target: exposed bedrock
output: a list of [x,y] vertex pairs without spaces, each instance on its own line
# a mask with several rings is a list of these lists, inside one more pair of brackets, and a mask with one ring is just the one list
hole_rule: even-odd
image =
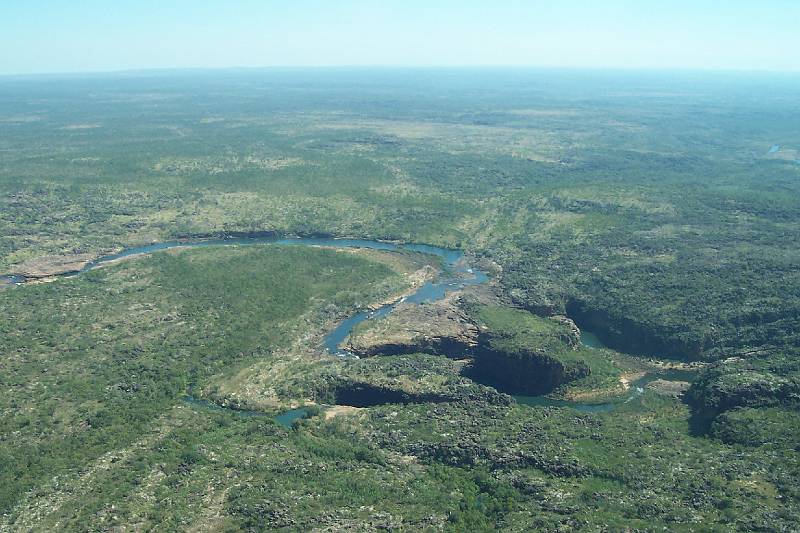
[[587,469],[579,464],[574,460],[557,461],[532,451],[505,448],[501,449],[492,449],[474,441],[446,441],[437,443],[417,442],[410,446],[408,452],[413,455],[427,461],[434,461],[454,466],[468,467],[477,466],[487,466],[492,469],[504,468],[534,468],[559,477],[578,477],[586,474]]
[[[545,346],[529,349],[508,347],[502,334],[479,328],[460,306],[461,302],[456,295],[433,304],[417,305],[402,305],[386,318],[370,322],[353,333],[345,345],[345,349],[363,357],[382,355],[386,356],[419,353],[445,356],[456,359],[471,358],[474,362],[463,373],[474,381],[491,386],[505,393],[535,395],[548,393],[565,383],[587,376],[590,372],[588,365],[579,360],[565,361],[549,353],[550,348]],[[551,340],[568,350],[578,345],[579,333],[573,322],[565,317],[553,317],[555,321],[564,325]]]
[[378,355],[396,355],[408,353],[425,353],[456,358],[462,358],[470,355],[472,350],[478,343],[478,329],[458,306],[453,303],[453,297],[430,304],[401,304],[387,317],[354,331],[346,343],[345,349],[362,357]]
[[590,367],[581,361],[564,362],[542,351],[526,349],[514,350],[505,350],[493,348],[491,334],[481,335],[481,341],[476,349],[473,364],[467,371],[467,375],[476,381],[492,386],[509,394],[540,395],[548,393],[564,384],[590,375]]
[[511,398],[490,387],[477,384],[460,374],[465,363],[433,355],[413,354],[394,357],[379,357],[360,359],[338,359],[321,369],[317,375],[305,376],[303,380],[308,388],[308,396],[321,403],[366,407],[385,404],[458,402],[507,405],[511,403]]
[[783,377],[767,370],[752,367],[745,360],[731,359],[716,364],[708,369],[691,386],[687,392],[687,401],[693,408],[696,415],[704,419],[710,419],[724,412],[738,408],[749,407],[796,406],[800,405],[800,380],[796,377]]
[[416,390],[406,387],[401,383],[388,384],[348,379],[344,378],[329,385],[326,391],[320,391],[320,399],[328,403],[358,407],[368,407],[387,404],[434,403],[452,402],[481,403],[508,405],[512,402],[510,397],[491,388],[475,384],[465,383],[461,385],[445,386],[436,389]]
[[[731,358],[716,363],[706,369],[687,391],[684,397],[693,410],[689,425],[696,434],[710,433],[725,441],[758,445],[773,433],[775,438],[782,439],[788,438],[795,434],[794,428],[787,434],[779,435],[798,418],[800,411],[800,374],[794,361],[789,360],[780,364],[778,368],[771,368],[762,361],[749,361],[739,358]],[[774,370],[779,370],[786,375],[778,375]]]
[[651,382],[646,385],[647,390],[651,390],[657,394],[664,396],[669,396],[675,398],[681,398],[689,388],[691,384],[685,381],[673,381],[658,379]]
[[703,351],[708,348],[699,341],[690,339],[681,339],[679,334],[672,334],[627,318],[615,316],[607,311],[594,308],[585,302],[574,300],[568,303],[566,307],[567,315],[582,329],[593,332],[606,346],[623,352],[685,360],[699,360]]
[[334,393],[334,402],[338,405],[345,405],[357,407],[367,407],[385,404],[432,403],[453,402],[482,402],[506,404],[510,401],[507,396],[498,394],[490,389],[473,387],[461,391],[423,392],[410,392],[397,388],[361,382],[343,382],[336,389]]
[[83,268],[97,256],[93,254],[82,253],[76,254],[43,256],[24,262],[15,269],[15,273],[26,278],[43,278],[80,271]]
[[439,402],[448,401],[448,396],[430,393],[424,394],[415,394],[392,388],[374,385],[367,383],[352,382],[343,384],[334,392],[334,402],[338,405],[345,405],[357,407],[367,407],[385,404],[397,404]]

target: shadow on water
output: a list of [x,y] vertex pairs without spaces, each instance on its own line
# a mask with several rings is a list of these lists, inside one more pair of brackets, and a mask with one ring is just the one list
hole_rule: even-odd
[[309,410],[306,408],[296,408],[298,409],[293,409],[280,414],[272,418],[276,421],[281,425],[287,428],[291,428],[294,422],[301,419],[307,418],[309,415]]
[[[519,404],[537,407],[564,407],[587,413],[601,413],[613,411],[621,405],[628,403],[641,396],[649,383],[657,380],[693,382],[699,373],[695,370],[670,369],[650,372],[630,383],[630,392],[626,398],[611,402],[593,403],[554,399],[543,396],[534,396],[514,395],[513,397]],[[605,348],[605,346],[594,333],[582,329],[580,341],[582,345],[588,348],[597,349]]]
[[10,275],[0,276],[0,289],[23,283],[25,280],[22,276]]
[[593,333],[588,331],[582,330],[580,336],[580,341],[583,346],[590,348],[605,348],[605,346],[600,340],[597,335]]
[[[324,237],[282,237],[269,233],[255,235],[205,239],[193,241],[171,241],[130,248],[118,253],[104,256],[88,263],[80,271],[61,274],[55,277],[71,277],[85,273],[105,264],[132,256],[149,254],[176,248],[198,248],[216,246],[245,246],[268,244],[341,248],[358,248],[391,251],[408,251],[437,256],[443,261],[443,271],[437,279],[425,283],[409,296],[403,298],[401,302],[417,303],[432,302],[444,298],[447,293],[472,285],[485,283],[488,279],[487,274],[471,267],[467,262],[463,252],[424,244],[393,243],[359,239],[340,239]],[[349,353],[338,347],[357,325],[367,320],[388,315],[396,308],[397,304],[388,304],[376,310],[362,311],[346,319],[325,337],[323,343],[330,354],[340,356],[353,356]],[[232,413],[246,417],[271,417],[268,413],[228,408],[187,394],[182,400],[188,405],[214,411]],[[305,408],[289,410],[272,418],[285,427],[291,427],[296,420],[309,416],[309,411]],[[24,284],[26,279],[20,276],[0,276],[0,287]]]
[[[63,277],[78,275],[96,268],[104,264],[129,257],[177,248],[192,248],[216,246],[272,244],[342,248],[359,248],[392,251],[403,250],[433,255],[442,259],[444,270],[437,280],[427,282],[400,302],[417,303],[433,302],[444,298],[447,293],[461,289],[467,286],[485,283],[488,279],[487,274],[467,264],[463,252],[424,244],[406,244],[357,239],[339,239],[323,237],[282,237],[271,234],[264,235],[208,239],[193,241],[171,241],[130,248],[118,253],[101,257],[85,265],[80,271],[62,274]],[[391,313],[399,305],[395,303],[383,306],[376,310],[362,311],[346,319],[324,337],[323,344],[330,354],[340,356],[353,356],[339,347],[357,325],[367,320],[383,317]],[[621,402],[593,404],[550,399],[542,396],[514,396],[520,404],[535,406],[568,407],[584,412],[607,412],[616,408]],[[632,395],[621,403],[627,402],[642,394],[647,383],[656,379],[691,381],[695,377],[693,372],[669,371],[649,374],[631,384]],[[237,413],[242,416],[269,417],[266,413],[226,408],[205,400],[186,395],[183,400],[188,404],[214,410]],[[290,410],[273,418],[285,427],[290,427],[294,421],[309,414],[304,408]],[[588,348],[605,348],[595,333],[583,330],[581,334],[581,343]],[[21,284],[26,281],[21,275],[0,276],[0,287]]]

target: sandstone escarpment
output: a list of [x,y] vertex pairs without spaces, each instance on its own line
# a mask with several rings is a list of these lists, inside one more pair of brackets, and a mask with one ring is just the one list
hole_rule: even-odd
[[365,407],[386,404],[434,403],[449,402],[472,402],[510,404],[511,398],[492,389],[473,382],[460,374],[464,363],[441,357],[421,354],[359,359],[338,359],[315,375],[303,377],[309,397],[320,403]]
[[570,318],[581,328],[595,332],[604,345],[623,352],[684,360],[698,360],[709,346],[705,346],[702,340],[684,338],[669,331],[662,325],[643,322],[620,316],[609,310],[596,308],[585,302],[574,300],[567,304],[566,311]]
[[386,318],[369,323],[367,327],[355,330],[346,343],[345,348],[358,356],[393,355],[408,353],[424,353],[459,358],[469,356],[474,347],[478,344],[478,329],[458,306],[454,304],[452,296],[438,302],[423,305],[409,304],[401,304]]
[[464,301],[456,294],[432,304],[420,305],[402,304],[388,317],[370,322],[353,332],[345,346],[347,350],[362,357],[422,353],[447,356],[454,359],[471,358],[473,363],[464,371],[472,380],[491,386],[506,393],[532,395],[546,394],[566,383],[590,375],[590,369],[587,363],[572,354],[579,344],[580,332],[572,320],[566,317],[539,318],[520,310],[509,310],[511,320],[524,320],[513,331],[497,330],[484,324],[479,328],[474,317],[464,309]]
[[581,361],[566,362],[543,351],[530,349],[510,350],[493,346],[491,335],[484,335],[476,351],[473,365],[469,374],[476,380],[493,386],[510,394],[537,395],[547,394],[563,384],[588,376],[590,372],[588,365]]

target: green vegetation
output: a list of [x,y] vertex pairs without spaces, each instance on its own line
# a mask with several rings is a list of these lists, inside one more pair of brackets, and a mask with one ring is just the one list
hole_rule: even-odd
[[637,528],[650,531],[667,529],[671,531],[753,529],[777,530],[791,529],[798,518],[796,505],[798,464],[796,452],[782,445],[767,453],[751,448],[733,447],[707,438],[689,436],[687,408],[676,401],[647,393],[612,413],[587,415],[567,409],[511,407],[477,403],[463,404],[413,405],[399,411],[395,405],[371,409],[369,419],[358,424],[367,426],[363,442],[374,443],[379,449],[414,455],[424,465],[445,465],[473,476],[488,471],[491,482],[483,490],[507,504],[499,514],[475,504],[471,497],[475,490],[465,483],[454,495],[460,507],[475,511],[491,527],[513,530],[598,529]]
[[[478,324],[474,363],[417,353],[359,360],[331,358],[320,350],[323,335],[346,315],[406,291],[429,256],[274,246],[220,247],[163,252],[106,266],[76,277],[0,290],[0,530],[429,530],[794,531],[800,523],[800,435],[800,165],[788,156],[800,147],[798,78],[787,76],[549,72],[497,70],[490,77],[470,71],[352,71],[145,74],[51,80],[0,78],[0,274],[24,272],[157,241],[252,232],[400,240],[464,249],[474,264],[494,273],[491,283],[451,317],[450,325]],[[710,362],[682,399],[655,388],[622,398],[620,378],[679,361]],[[611,414],[519,405],[501,391],[531,393],[590,402],[616,395],[620,404]],[[615,350],[582,348],[567,316]],[[311,415],[286,429],[273,421],[273,415],[303,405]],[[227,408],[211,409],[181,400],[188,393]],[[778,155],[766,153],[774,143],[787,148]]]
[[741,408],[724,412],[716,418],[711,428],[711,434],[723,442],[756,446],[771,444],[782,448],[791,447],[797,447],[800,442],[800,414],[795,410],[776,408]]
[[[639,74],[601,75],[498,71],[490,85],[464,71],[435,76],[409,71],[376,74],[332,72],[231,74],[225,80],[199,74],[131,77],[118,82],[101,78],[66,80],[54,86],[32,80],[3,80],[0,91],[0,270],[11,271],[43,254],[94,253],[147,242],[197,234],[258,231],[387,238],[463,247],[493,259],[503,267],[502,285],[518,302],[537,312],[573,312],[582,326],[599,323],[609,346],[659,356],[712,359],[798,345],[800,218],[800,164],[766,154],[777,141],[787,150],[798,147],[796,79],[765,76],[757,82],[728,75],[698,79]],[[320,91],[302,91],[299,80]]]
[[463,361],[454,361],[444,357],[421,354],[361,359],[339,359],[322,362],[302,372],[297,372],[278,385],[280,392],[288,398],[302,393],[320,403],[360,407],[366,407],[390,403],[395,404],[470,401],[481,401],[506,405],[511,403],[511,398],[491,388],[479,385],[462,375]]
[[491,333],[490,347],[510,352],[537,351],[546,352],[549,356],[554,357],[565,363],[584,362],[584,359],[576,354],[578,340],[573,332],[565,325],[554,320],[543,318],[521,310],[498,306],[485,306],[480,308],[477,314],[480,324]]
[[[795,434],[796,428],[794,421],[800,408],[800,360],[793,353],[794,357],[764,357],[747,360],[731,359],[717,363],[702,374],[687,393],[687,399],[694,409],[693,418],[694,430],[700,433],[710,432],[725,441],[758,444],[768,441],[768,431],[776,439],[788,445],[792,444],[790,437]],[[752,418],[752,424],[745,423]]]
[[321,322],[338,319],[356,306],[404,287],[401,280],[386,267],[349,253],[278,246],[222,247],[155,254],[56,283],[33,285],[0,293],[0,352],[4,353],[0,381],[6,393],[0,401],[0,433],[6,435],[0,451],[5,467],[0,474],[0,509],[8,513],[28,490],[103,461],[104,455],[128,454],[142,436],[150,434],[154,442],[173,431],[171,417],[189,387],[203,387],[213,375],[231,372],[256,360],[283,359],[298,335]]
[[526,311],[498,306],[482,306],[477,309],[477,319],[481,327],[481,342],[477,350],[475,373],[486,378],[492,383],[509,392],[521,394],[543,394],[561,388],[561,394],[570,389],[580,390],[583,397],[619,393],[620,368],[613,362],[610,351],[586,348],[580,345],[577,333],[564,322],[536,316]]
[[[134,524],[145,528],[182,529],[201,525],[215,529],[308,529],[312,527],[474,530],[622,527],[689,529],[697,522],[741,529],[786,529],[798,520],[796,477],[800,472],[790,435],[771,441],[771,454],[690,434],[688,408],[676,400],[648,393],[611,414],[585,415],[566,409],[524,407],[459,375],[461,362],[426,354],[343,361],[297,347],[297,342],[360,302],[380,299],[403,288],[399,278],[377,261],[379,256],[298,247],[259,246],[207,248],[158,253],[94,271],[81,277],[2,292],[4,373],[3,434],[13,436],[3,444],[4,473],[4,525],[12,529],[99,529]],[[212,391],[244,373],[255,378],[268,400],[271,393],[285,404],[309,395],[323,402],[339,401],[341,393],[365,390],[386,395],[367,409],[320,408],[289,431],[267,418],[193,407],[179,401],[187,386]],[[520,331],[529,327],[540,344],[558,348],[550,334],[565,332],[564,325],[519,311],[484,306],[477,311],[493,327],[522,342]]]

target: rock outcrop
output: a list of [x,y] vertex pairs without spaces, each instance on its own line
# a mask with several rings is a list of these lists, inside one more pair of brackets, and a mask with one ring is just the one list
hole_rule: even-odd
[[26,278],[44,278],[79,271],[97,257],[93,254],[83,253],[81,254],[55,255],[43,256],[26,261],[17,267],[16,273]]
[[742,407],[768,407],[782,405],[800,405],[800,382],[796,379],[783,377],[767,371],[745,368],[735,365],[729,369],[724,363],[711,368],[696,381],[687,392],[687,398],[696,411],[709,417],[713,417],[723,412]]
[[560,315],[553,315],[548,318],[566,326],[568,330],[565,334],[560,337],[564,342],[573,348],[580,346],[581,335],[581,331],[573,320],[566,316]]
[[[508,405],[512,402],[510,397],[491,388],[475,383],[461,375],[464,362],[433,355],[414,354],[392,357],[373,357],[361,359],[345,358],[335,359],[313,375],[304,375],[302,380],[307,388],[308,397],[319,403],[364,407],[387,404],[437,403],[448,402],[486,403]],[[297,391],[298,387],[292,384],[289,389]]]
[[395,355],[407,353],[424,353],[459,358],[469,356],[478,342],[478,329],[455,303],[453,295],[440,301],[429,304],[401,304],[387,317],[367,324],[367,327],[357,329],[346,342],[345,349],[359,356],[366,357],[377,355]]
[[654,392],[663,396],[668,396],[678,398],[682,396],[689,388],[691,384],[685,381],[670,381],[661,379],[657,379],[647,384],[646,388]]
[[335,384],[333,401],[337,405],[341,405],[357,407],[366,407],[389,404],[430,403],[455,402],[485,402],[509,405],[511,398],[492,389],[475,385],[469,385],[458,387],[444,387],[438,391],[425,391],[413,392],[405,390],[400,386],[393,386],[348,380],[344,379]]
[[[563,316],[538,319],[543,330],[537,333],[523,329],[513,333],[506,331],[493,331],[486,327],[478,327],[463,306],[464,302],[457,293],[431,304],[402,304],[387,317],[366,323],[364,327],[355,330],[344,346],[346,350],[362,357],[419,353],[446,356],[455,359],[471,358],[472,362],[465,374],[474,380],[510,394],[542,395],[566,383],[589,375],[590,369],[585,362],[568,354],[564,356],[563,351],[570,352],[578,347],[580,342],[580,331],[572,320]],[[512,337],[524,338],[524,343],[508,342]],[[513,312],[528,315],[525,311],[518,310]]]
[[768,367],[760,366],[738,358],[733,358],[713,364],[697,379],[685,393],[685,398],[693,410],[691,423],[694,430],[701,433],[708,432],[716,421],[725,420],[721,415],[741,410],[780,408],[790,408],[796,410],[800,407],[800,374],[789,369],[795,366],[795,362],[787,363],[788,368],[780,368],[781,372],[788,375],[779,375]]
[[624,317],[606,309],[599,309],[586,302],[574,300],[565,305],[567,314],[581,328],[595,332],[604,345],[623,352],[689,361],[701,359],[704,351],[709,348],[699,339],[688,339],[675,334],[662,325],[650,324]]
[[483,334],[479,345],[475,351],[474,363],[469,372],[470,376],[477,381],[492,386],[510,394],[535,395],[547,394],[563,384],[590,375],[590,369],[587,364],[581,361],[566,362],[541,350],[526,349],[512,350],[495,346],[491,335]]

